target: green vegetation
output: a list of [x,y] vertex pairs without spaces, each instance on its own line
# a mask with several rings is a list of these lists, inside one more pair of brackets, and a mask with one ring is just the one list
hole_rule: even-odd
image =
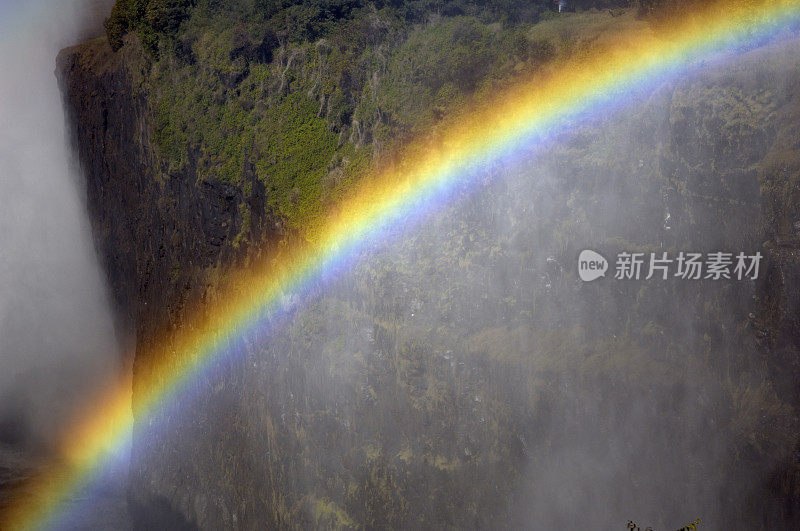
[[[256,178],[266,189],[266,208],[295,231],[310,237],[324,212],[357,184],[375,163],[412,137],[430,133],[434,125],[472,100],[479,100],[516,77],[531,72],[578,49],[575,28],[585,35],[587,47],[613,22],[636,23],[631,12],[620,18],[604,12],[572,13],[551,17],[553,2],[405,2],[369,4],[358,1],[333,0],[292,3],[245,1],[219,3],[208,0],[119,0],[107,22],[108,37],[113,49],[123,46],[126,33],[135,34],[153,59],[149,77],[144,84],[154,112],[153,135],[165,172],[175,174],[191,167],[198,180],[216,180],[241,188],[246,199]],[[244,226],[236,245],[246,236]]]
[[136,31],[145,47],[153,53],[157,50],[158,42],[161,37],[173,35],[177,32],[179,26],[189,15],[194,0],[119,0],[114,5],[110,16],[106,23],[106,28],[109,41],[114,49],[118,49],[122,46],[125,33],[132,31]]

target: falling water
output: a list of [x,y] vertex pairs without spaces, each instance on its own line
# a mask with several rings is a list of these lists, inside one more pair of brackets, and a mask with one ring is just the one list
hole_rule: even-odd
[[109,2],[64,1],[0,3],[0,191],[0,450],[1,466],[13,468],[28,465],[33,456],[55,451],[58,434],[79,405],[79,398],[90,395],[100,382],[105,382],[118,370],[120,359],[106,289],[93,244],[85,209],[80,198],[81,176],[69,148],[61,100],[53,71],[56,52],[62,47],[99,29],[95,14]]

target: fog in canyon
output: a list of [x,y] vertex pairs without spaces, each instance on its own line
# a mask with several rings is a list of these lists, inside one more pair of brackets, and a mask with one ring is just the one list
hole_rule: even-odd
[[54,74],[56,53],[64,46],[102,33],[101,14],[109,9],[111,2],[77,0],[60,2],[5,2],[0,8],[0,140],[0,290],[0,445],[10,450],[45,454],[54,450],[60,433],[83,405],[83,401],[114,377],[121,366],[120,352],[108,300],[105,282],[96,254],[85,209],[84,184],[67,137],[61,97]]

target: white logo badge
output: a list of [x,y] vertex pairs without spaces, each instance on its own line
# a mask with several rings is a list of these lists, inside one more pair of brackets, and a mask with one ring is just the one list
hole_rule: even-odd
[[589,282],[604,276],[608,268],[608,262],[603,256],[596,252],[591,250],[584,250],[579,254],[578,265],[578,269],[579,275],[582,281]]

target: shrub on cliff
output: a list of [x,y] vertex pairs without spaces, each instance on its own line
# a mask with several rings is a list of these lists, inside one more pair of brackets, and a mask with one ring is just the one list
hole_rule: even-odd
[[123,12],[124,8],[123,2],[117,2],[113,7],[110,16],[105,20],[104,24],[108,40],[113,50],[118,50],[123,45],[123,38],[128,29],[128,20]]
[[[277,31],[285,31],[292,42],[313,41],[329,34],[338,23],[361,16],[364,10],[388,10],[406,22],[422,22],[436,16],[473,16],[485,22],[500,21],[506,23],[537,22],[543,12],[554,10],[555,3],[551,0],[502,0],[491,2],[484,0],[379,0],[372,2],[361,0],[233,0],[222,2],[211,0],[117,0],[105,25],[108,38],[114,50],[120,49],[126,32],[136,31],[145,46],[152,52],[157,51],[159,41],[163,36],[174,37],[181,23],[188,18],[195,4],[209,17],[220,15],[234,19],[245,19],[251,22],[265,20]],[[634,0],[575,0],[573,6],[579,9],[622,7],[634,4]],[[644,10],[651,10],[651,4],[660,4],[660,0],[641,0]]]
[[181,22],[189,16],[191,8],[194,4],[194,0],[117,0],[109,17],[105,22],[106,33],[112,49],[117,50],[122,46],[124,35],[130,31],[136,30],[144,46],[154,54],[157,50],[158,43],[161,36],[174,36]]
[[[488,93],[580,47],[558,45],[558,39],[572,29],[590,45],[609,17],[606,13],[571,14],[541,23],[518,22],[531,15],[518,0],[492,3],[476,0],[381,2],[367,4],[361,0],[313,0],[260,2],[252,0],[118,0],[106,25],[111,46],[119,49],[127,32],[136,32],[146,49],[162,54],[153,61],[148,85],[154,117],[153,137],[165,166],[173,171],[191,167],[200,180],[217,180],[243,189],[258,180],[269,192],[266,207],[290,226],[308,236],[321,212],[351,190],[372,163],[387,158],[404,140],[426,134],[453,111],[468,105],[477,105]],[[550,0],[535,0],[524,4],[539,11],[552,8]],[[627,17],[628,23],[644,24]]]

